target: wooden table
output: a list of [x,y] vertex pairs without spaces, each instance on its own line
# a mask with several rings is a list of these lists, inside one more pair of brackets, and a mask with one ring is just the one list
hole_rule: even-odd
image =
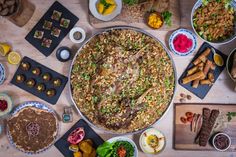
[[[39,62],[48,66],[56,71],[65,75],[68,75],[71,62],[62,63],[57,60],[55,55],[55,51],[48,57],[43,56],[40,52],[27,42],[24,38],[45,12],[54,1],[55,0],[32,0],[30,1],[36,5],[36,10],[31,19],[25,26],[21,28],[16,26],[7,20],[2,18],[0,21],[0,42],[7,42],[11,44],[14,50],[20,52],[22,56],[27,56],[34,59]],[[167,140],[167,144],[165,150],[159,155],[162,157],[188,157],[192,156],[201,157],[209,156],[220,157],[236,157],[236,152],[231,152],[221,153],[213,151],[211,152],[177,151],[173,149],[173,103],[172,103],[168,112],[163,118],[153,126],[165,133]],[[180,93],[186,93],[192,95],[192,100],[187,102],[222,103],[235,103],[236,99],[235,92],[232,90],[234,85],[227,74],[225,69],[204,100],[201,100],[184,89],[177,84],[177,90],[173,102],[179,102]],[[5,57],[0,57],[0,62],[5,65],[7,73],[7,80],[0,87],[0,92],[6,92],[10,94],[14,101],[14,105],[17,105],[26,101],[39,101],[48,104],[42,100],[18,88],[10,83],[17,66],[8,64]],[[89,25],[88,18],[88,7],[87,0],[58,0],[67,8],[80,18],[79,22],[75,25],[85,29],[88,37],[93,33],[97,31]],[[0,137],[0,157],[8,156],[11,157],[25,157],[26,155],[11,147],[5,134]],[[181,23],[183,27],[191,29],[190,22],[190,13],[195,0],[180,0],[182,18]],[[51,107],[61,116],[63,112],[63,107],[72,105],[69,95],[68,83],[58,102],[55,106],[49,105]],[[171,53],[175,63],[178,77],[180,76],[194,55],[195,54],[185,57],[177,56]],[[148,30],[148,32],[152,34],[158,38],[166,45],[169,36],[172,32]],[[80,117],[75,109],[73,123],[67,124],[61,123],[60,135],[63,135]],[[63,156],[54,146],[41,155],[34,155],[38,157],[43,156],[50,156],[61,157]],[[80,46],[79,44],[73,44],[67,36],[61,43],[59,46],[67,46],[72,48],[74,53],[75,53]],[[215,46],[227,54],[234,48],[236,42],[235,40],[228,44],[221,46]],[[104,133],[103,131],[96,130],[105,141],[114,135]],[[138,146],[139,134],[127,137],[133,138]],[[152,155],[146,155],[139,150],[139,157],[147,157]],[[198,38],[198,47],[204,42]]]

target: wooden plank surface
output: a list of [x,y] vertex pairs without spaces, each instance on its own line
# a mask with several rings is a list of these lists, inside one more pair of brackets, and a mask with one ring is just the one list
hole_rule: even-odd
[[[35,13],[28,23],[22,28],[16,26],[6,19],[0,17],[0,42],[7,42],[11,44],[14,50],[20,52],[22,56],[28,56],[56,71],[65,75],[68,75],[71,62],[62,63],[57,60],[55,54],[56,50],[48,57],[43,56],[40,52],[27,42],[24,38],[50,6],[53,4],[54,0],[30,0],[36,7]],[[162,157],[204,157],[208,156],[221,157],[236,157],[236,154],[231,152],[219,153],[215,151],[206,151],[202,152],[196,151],[177,151],[173,149],[173,105],[171,105],[169,110],[163,118],[153,126],[165,134],[167,141],[165,149],[160,155]],[[71,99],[70,101],[68,83],[65,88],[56,106],[53,106],[38,98],[14,86],[9,83],[13,75],[17,68],[18,67],[7,63],[6,58],[0,56],[0,62],[5,65],[7,73],[7,80],[0,87],[0,92],[6,92],[10,94],[14,101],[14,105],[17,105],[23,102],[33,100],[42,102],[52,107],[61,116],[63,112],[63,107],[72,105]],[[232,89],[234,84],[230,79],[225,70],[224,70],[217,81],[212,88],[205,99],[201,100],[193,95],[177,84],[177,90],[173,101],[178,103],[180,98],[179,94],[184,93],[192,95],[192,99],[188,102],[203,103],[201,102],[210,103],[236,103],[236,94]],[[87,33],[87,37],[92,36],[90,35],[98,30],[92,27],[89,23],[87,0],[60,0],[58,1],[80,18],[80,21],[75,25],[82,27]],[[5,157],[6,155],[10,157],[28,157],[24,154],[11,147],[4,133],[0,138],[0,157]],[[189,16],[195,0],[180,0],[181,16],[181,25],[186,28],[191,28]],[[189,63],[195,53],[185,57],[177,56],[171,53],[176,66],[177,74],[178,78],[182,73],[183,71]],[[171,32],[164,31],[146,30],[166,45]],[[73,113],[74,117],[74,122],[68,124],[60,123],[60,136],[62,136],[80,117],[75,109]],[[74,54],[77,50],[82,44],[73,44],[67,35],[58,47],[65,46],[72,48]],[[49,156],[64,157],[54,146],[41,155],[35,155],[35,157]],[[228,44],[216,47],[226,54],[229,54],[231,50],[235,47],[235,40]],[[97,129],[94,130],[105,140],[115,136],[116,135],[109,134]],[[133,139],[138,146],[139,134],[126,136]],[[152,155],[146,155],[139,149],[139,157],[152,157]],[[198,48],[204,42],[198,38]]]
[[[151,29],[151,28],[147,26],[145,21],[146,13],[150,8],[150,4],[152,4],[152,0],[151,1],[133,6],[123,5],[123,8],[121,14],[116,17],[112,20],[107,22],[104,22],[95,18],[91,13],[90,11],[89,14],[89,20],[92,26],[96,28],[100,28],[107,27],[125,25],[134,26],[143,29]],[[159,30],[163,30],[168,31],[174,30],[180,27],[180,19],[179,0],[170,0],[168,9],[172,14],[172,24],[171,26],[167,26],[165,23]]]
[[195,143],[195,139],[198,133],[196,132],[191,132],[190,129],[190,123],[184,124],[182,123],[180,119],[181,117],[185,117],[185,112],[190,112],[203,115],[202,114],[202,109],[205,107],[210,109],[211,110],[215,109],[220,111],[220,113],[215,124],[210,136],[211,138],[215,133],[222,132],[226,133],[231,137],[232,141],[232,144],[228,151],[236,151],[236,133],[235,135],[236,127],[236,118],[234,118],[229,122],[228,122],[226,114],[229,112],[236,112],[236,105],[234,104],[230,105],[224,104],[195,104],[188,103],[184,104],[174,104],[175,109],[174,114],[175,123],[174,130],[174,148],[180,150],[200,150],[204,151],[209,150],[213,151],[215,150],[211,145],[211,141],[209,140],[206,147],[202,147]]

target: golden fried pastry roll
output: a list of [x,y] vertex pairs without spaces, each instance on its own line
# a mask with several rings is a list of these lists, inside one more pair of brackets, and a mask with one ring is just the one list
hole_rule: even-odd
[[199,79],[203,77],[205,77],[205,76],[203,72],[204,71],[200,71],[196,73],[186,77],[182,79],[182,83],[185,84],[186,84],[194,80]]
[[209,55],[211,51],[210,48],[208,48],[194,61],[193,64],[195,65],[199,64],[201,61],[205,63],[207,59],[206,59],[208,55]]

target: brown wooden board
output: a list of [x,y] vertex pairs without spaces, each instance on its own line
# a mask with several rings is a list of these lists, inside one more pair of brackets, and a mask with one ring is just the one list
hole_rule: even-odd
[[[145,15],[150,8],[150,4],[151,4],[153,0],[149,0],[151,1],[147,2],[130,6],[126,5],[123,4],[121,14],[116,17],[112,20],[107,22],[102,21],[96,18],[89,12],[89,20],[91,25],[96,28],[101,28],[114,26],[127,25],[141,28],[142,29],[153,29],[149,27],[148,27],[145,22]],[[169,0],[169,7],[168,12],[169,10],[172,14],[172,24],[171,26],[167,26],[165,23],[160,29],[157,30],[166,30],[168,31],[178,29],[180,26],[180,22],[181,18],[180,17],[180,13],[179,8],[180,10],[179,0]],[[131,10],[135,10],[135,12],[134,12]]]
[[194,143],[195,138],[197,134],[190,131],[190,123],[184,124],[180,121],[180,117],[185,115],[186,112],[190,112],[202,114],[202,109],[205,107],[211,109],[217,109],[221,112],[214,126],[214,128],[212,132],[211,131],[211,136],[215,134],[215,133],[222,132],[226,133],[231,137],[232,143],[231,147],[226,151],[236,151],[236,117],[232,118],[232,119],[229,123],[226,114],[229,112],[236,112],[236,104],[200,104],[186,103],[182,104],[180,103],[176,103],[178,104],[174,104],[174,141],[173,145],[174,149],[181,150],[189,150],[210,151],[216,151],[213,146],[212,147],[209,141],[206,147],[201,147],[197,144]]

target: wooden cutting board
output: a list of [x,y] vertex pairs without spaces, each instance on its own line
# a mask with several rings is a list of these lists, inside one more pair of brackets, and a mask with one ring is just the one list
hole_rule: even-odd
[[[112,20],[107,22],[102,21],[96,18],[89,12],[89,20],[91,25],[96,28],[101,28],[115,26],[127,25],[141,28],[142,29],[152,29],[145,24],[145,17],[147,10],[149,10],[152,3],[151,0],[148,2],[147,2],[130,6],[123,4],[122,10],[121,14],[116,17]],[[167,31],[174,30],[180,27],[180,21],[179,0],[169,0],[169,4],[168,11],[170,11],[172,14],[172,25],[170,26],[165,25],[165,24],[159,29],[157,30],[165,30]]]
[[208,143],[206,147],[201,147],[197,144],[194,143],[195,138],[197,134],[190,131],[190,124],[184,124],[180,121],[180,117],[185,115],[186,112],[190,112],[202,114],[202,109],[205,107],[211,109],[217,109],[221,112],[217,120],[213,130],[211,134],[211,136],[218,132],[222,132],[226,133],[231,137],[232,143],[231,147],[226,151],[236,151],[236,117],[232,118],[233,119],[229,122],[228,122],[226,114],[229,112],[236,112],[236,104],[229,105],[227,104],[191,104],[186,103],[184,104],[173,104],[175,105],[174,116],[175,120],[174,121],[174,149],[181,150],[207,150],[207,151],[211,150],[215,150],[208,141]]

